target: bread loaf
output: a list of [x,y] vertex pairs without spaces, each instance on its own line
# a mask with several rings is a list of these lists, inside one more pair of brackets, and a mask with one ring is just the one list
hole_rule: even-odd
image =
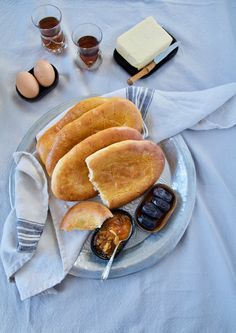
[[41,160],[45,164],[49,152],[53,144],[56,134],[66,125],[74,120],[78,118],[86,112],[102,104],[108,100],[107,98],[99,97],[93,97],[81,101],[74,106],[56,123],[47,130],[46,131],[39,139],[37,143],[36,148]]
[[85,139],[75,146],[59,160],[52,174],[51,187],[52,191],[56,197],[63,200],[72,201],[84,200],[95,196],[97,193],[94,188],[88,177],[88,169],[85,160],[88,156],[105,147],[117,142],[127,140],[142,140],[142,135],[135,129],[127,127],[113,127],[101,131]]
[[97,189],[104,204],[110,208],[117,208],[129,202],[138,197],[154,184],[161,174],[164,168],[165,159],[161,148],[153,142],[144,140],[140,141],[128,140],[113,144],[94,153],[86,158],[86,163],[89,170],[89,177],[95,188]]
[[52,147],[48,155],[46,162],[46,168],[49,175],[51,176],[54,168],[59,160],[71,149],[77,144],[86,138],[98,132],[107,128],[121,126],[125,126],[133,128],[141,132],[142,128],[142,117],[140,112],[132,102],[126,99],[120,99],[116,98],[109,101],[87,112],[77,119],[64,126],[57,134]]

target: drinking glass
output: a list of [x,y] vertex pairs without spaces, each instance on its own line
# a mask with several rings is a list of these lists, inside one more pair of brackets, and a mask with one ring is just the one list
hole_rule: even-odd
[[100,44],[102,40],[103,35],[101,30],[96,24],[88,23],[84,23],[77,26],[72,33],[72,39],[74,43],[77,47],[77,51],[76,62],[79,67],[83,69],[90,70],[94,70],[98,68],[102,62],[102,55],[100,49]]
[[62,16],[60,9],[53,5],[41,5],[36,8],[33,13],[31,18],[34,25],[40,30],[42,45],[45,49],[51,52],[56,53],[62,53],[66,46],[65,36],[61,28],[61,24]]

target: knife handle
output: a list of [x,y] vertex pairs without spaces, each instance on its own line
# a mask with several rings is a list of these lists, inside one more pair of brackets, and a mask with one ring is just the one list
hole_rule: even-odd
[[149,73],[156,65],[157,64],[153,61],[146,66],[140,71],[136,74],[128,79],[127,82],[130,85],[134,85],[132,84],[141,78]]

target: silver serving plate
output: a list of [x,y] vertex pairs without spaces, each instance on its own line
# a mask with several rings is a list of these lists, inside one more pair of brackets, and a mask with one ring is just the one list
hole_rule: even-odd
[[[179,242],[185,231],[190,221],[195,202],[196,184],[196,177],[194,164],[190,153],[182,137],[178,135],[161,142],[161,146],[165,154],[166,160],[166,165],[159,182],[164,183],[172,187],[176,192],[178,202],[175,211],[165,227],[159,232],[151,235],[136,228],[135,231],[127,245],[114,262],[110,273],[109,278],[114,278],[134,273],[149,267],[158,262],[167,254],[171,252]],[[90,248],[91,234],[86,241],[83,248],[76,261],[70,273],[78,277],[100,279],[102,273],[107,262],[96,257],[92,252]],[[38,132],[45,127],[48,123],[65,110],[75,104],[78,100],[73,100],[56,107],[41,117],[29,130],[23,138],[16,151],[26,151],[31,153],[35,153],[36,140],[35,138]],[[14,182],[15,166],[12,162],[9,179],[9,193],[11,206],[13,206],[15,194],[15,187]],[[122,207],[127,210],[133,215],[136,208],[142,197],[141,197]]]

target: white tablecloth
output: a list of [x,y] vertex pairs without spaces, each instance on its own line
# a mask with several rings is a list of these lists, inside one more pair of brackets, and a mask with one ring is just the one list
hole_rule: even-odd
[[[236,1],[225,0],[113,1],[104,0],[98,1],[50,1],[61,9],[63,14],[63,27],[68,39],[68,48],[64,55],[55,56],[48,53],[41,47],[39,34],[32,25],[30,17],[34,7],[42,1],[9,1],[0,1],[0,121],[1,131],[0,150],[1,154],[0,167],[0,233],[10,208],[8,197],[8,176],[12,155],[25,132],[39,117],[55,106],[67,100],[93,94],[102,94],[126,86],[127,73],[114,63],[112,56],[117,36],[151,14],[182,43],[181,49],[174,59],[149,78],[138,82],[141,86],[173,91],[187,91],[198,90],[236,81]],[[174,251],[155,266],[133,275],[104,283],[69,276],[57,287],[58,295],[36,296],[21,303],[15,286],[7,282],[1,263],[0,266],[0,308],[1,332],[110,332],[236,332],[236,218],[236,182],[235,178],[236,162],[236,127],[225,130],[197,131],[186,131],[182,134],[194,158],[197,174],[197,198],[192,218],[186,233]],[[56,89],[40,101],[31,104],[19,99],[14,88],[16,71],[31,69],[38,58],[46,58],[56,66],[60,73],[60,82]],[[83,72],[76,68],[73,59],[76,51],[69,35],[76,24],[89,21],[96,23],[102,28],[104,35],[102,43],[103,63],[97,72]]]

